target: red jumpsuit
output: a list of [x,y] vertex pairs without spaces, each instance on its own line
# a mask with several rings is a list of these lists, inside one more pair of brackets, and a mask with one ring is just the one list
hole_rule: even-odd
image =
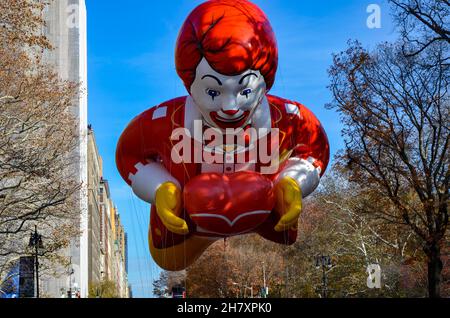
[[[202,173],[202,163],[185,163],[177,164],[172,161],[171,154],[174,142],[171,138],[173,130],[185,126],[185,109],[193,105],[186,106],[187,97],[181,97],[161,104],[144,112],[132,121],[121,136],[117,147],[116,160],[117,166],[123,178],[128,184],[132,185],[133,176],[137,174],[138,170],[150,162],[158,162],[177,180],[182,188],[188,183],[190,179]],[[329,162],[329,146],[326,134],[321,124],[311,111],[301,104],[273,96],[268,95],[267,100],[269,105],[272,128],[278,128],[280,133],[279,152],[281,158],[285,157],[277,172],[267,176],[273,181],[283,170],[287,170],[290,163],[300,186],[313,182],[314,184],[308,192],[312,192],[318,184],[315,180],[323,175]],[[181,216],[187,223],[191,232],[187,235],[179,235],[168,231],[159,218],[154,205],[151,210],[151,238],[155,247],[159,249],[167,248],[181,243],[192,235],[203,236],[208,236],[208,234],[198,232],[195,224],[185,212]],[[291,244],[295,242],[297,234],[297,230],[289,230],[285,232],[275,232],[274,228],[280,217],[274,210],[264,223],[253,231],[272,241],[283,244]],[[231,173],[243,169],[236,166],[227,166],[223,165],[223,173]],[[297,172],[296,164],[312,166],[308,173]],[[262,168],[258,161],[251,169],[257,172]]]

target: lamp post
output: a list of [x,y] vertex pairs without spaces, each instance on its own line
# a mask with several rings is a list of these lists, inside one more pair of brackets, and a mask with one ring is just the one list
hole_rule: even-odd
[[266,286],[266,277],[265,264],[266,263],[262,262],[263,268],[263,289],[262,294],[261,292],[263,298],[267,298],[268,294],[268,286]]
[[40,298],[39,283],[39,266],[38,255],[39,249],[43,248],[42,236],[37,232],[37,225],[35,225],[35,231],[31,233],[29,244],[29,247],[35,248],[35,259],[36,279],[36,298]]
[[331,261],[331,257],[327,255],[319,255],[321,256],[316,256],[315,263],[316,270],[322,268],[322,294],[324,298],[328,298],[328,281],[327,276],[326,269],[330,269],[333,266]]
[[72,257],[70,257],[71,268],[69,270],[69,290],[67,294],[68,298],[72,298],[72,276],[74,273],[75,272],[73,267],[72,266]]

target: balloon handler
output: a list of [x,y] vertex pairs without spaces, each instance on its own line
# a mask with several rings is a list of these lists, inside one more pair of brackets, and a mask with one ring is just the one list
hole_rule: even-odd
[[121,136],[117,146],[116,161],[119,172],[138,197],[151,204],[149,235],[149,249],[156,263],[164,269],[174,271],[182,270],[190,265],[216,240],[249,233],[256,233],[269,240],[282,244],[290,245],[296,241],[298,219],[302,209],[302,200],[316,189],[329,162],[329,143],[323,127],[311,111],[302,104],[267,94],[274,83],[278,62],[278,50],[274,33],[266,15],[254,4],[245,0],[210,0],[195,8],[183,25],[176,44],[176,69],[189,94],[163,103],[142,113],[131,122]]

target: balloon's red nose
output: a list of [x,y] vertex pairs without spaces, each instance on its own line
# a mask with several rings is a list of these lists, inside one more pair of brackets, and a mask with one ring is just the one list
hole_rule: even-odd
[[223,110],[221,111],[227,115],[232,116],[236,115],[239,111],[240,110],[225,110],[221,109]]

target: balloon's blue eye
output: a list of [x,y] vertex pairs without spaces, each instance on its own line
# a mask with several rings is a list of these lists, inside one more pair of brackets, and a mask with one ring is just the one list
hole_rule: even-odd
[[212,89],[207,89],[206,92],[209,96],[211,96],[213,100],[217,97],[220,96],[220,92]]
[[248,96],[252,93],[252,89],[245,89],[245,90],[241,92],[242,97],[243,96],[246,96],[248,99]]

